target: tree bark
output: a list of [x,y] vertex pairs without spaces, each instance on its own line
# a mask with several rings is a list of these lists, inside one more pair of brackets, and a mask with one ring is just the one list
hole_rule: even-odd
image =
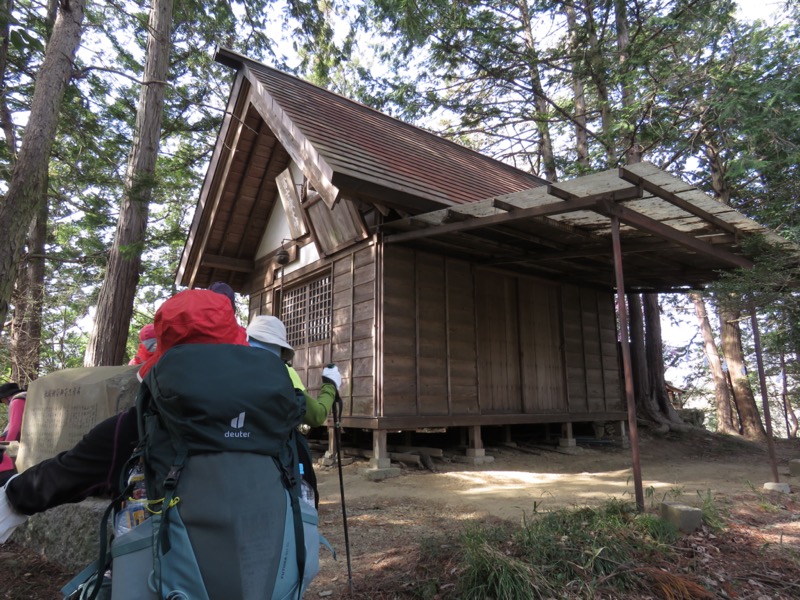
[[630,346],[635,400],[637,407],[637,413],[640,418],[662,424],[666,423],[665,417],[661,414],[650,393],[650,378],[648,370],[644,323],[641,296],[637,294],[627,294],[629,310]]
[[595,21],[593,0],[585,0],[583,7],[587,28],[589,76],[594,84],[601,121],[602,139],[608,168],[613,166],[616,159],[614,153],[614,140],[613,128],[606,62],[597,35],[597,26]]
[[653,293],[643,294],[646,352],[649,381],[649,394],[652,399],[652,403],[656,406],[663,417],[670,422],[682,424],[683,420],[672,405],[666,392],[665,371],[663,356],[663,344],[660,317],[660,308],[658,302],[658,295]]
[[575,117],[574,122],[575,128],[577,163],[588,170],[589,166],[589,155],[588,134],[586,114],[586,101],[582,69],[579,68],[580,62],[577,58],[579,51],[578,28],[574,2],[570,0],[564,3],[568,26],[570,45],[570,51],[573,57],[572,62],[572,75],[573,95],[575,107]]
[[719,354],[707,313],[704,300],[700,294],[693,293],[689,295],[693,302],[704,341],[704,350],[714,384],[717,427],[717,431],[721,433],[738,435],[739,431],[734,422],[732,410],[730,393],[726,376],[723,370]]
[[641,150],[636,138],[637,124],[634,119],[634,93],[631,82],[627,80],[630,69],[627,64],[628,60],[628,50],[630,42],[626,0],[614,0],[615,20],[617,32],[617,43],[622,112],[622,118],[628,121],[628,132],[622,138],[623,150],[627,165],[641,162]]
[[780,359],[782,383],[782,398],[784,411],[786,422],[787,439],[793,439],[797,437],[798,429],[798,420],[796,416],[789,400],[788,387],[788,380],[786,366],[785,355],[782,350],[780,354]]
[[759,441],[766,441],[766,433],[760,416],[752,389],[747,378],[744,354],[741,343],[741,333],[739,325],[740,311],[736,308],[728,306],[720,306],[718,310],[721,332],[721,343],[731,381],[734,401],[739,414],[741,431],[742,435],[748,439]]
[[0,230],[3,234],[0,238],[0,331],[5,325],[19,264],[23,253],[26,236],[32,222],[46,196],[46,186],[50,155],[55,137],[60,110],[67,84],[71,77],[73,61],[81,39],[85,0],[62,1],[47,47],[43,63],[37,75],[28,123],[22,141],[5,200],[0,203]]
[[148,36],[144,69],[144,79],[138,105],[133,143],[126,172],[126,190],[122,200],[115,238],[110,254],[105,277],[99,294],[97,312],[84,359],[85,366],[106,366],[122,364],[139,276],[150,202],[155,184],[155,168],[160,145],[160,137],[163,118],[166,81],[168,72],[173,5],[173,0],[154,0],[149,17]]
[[11,350],[12,376],[13,380],[25,385],[36,379],[39,373],[42,323],[42,310],[44,298],[45,263],[44,259],[49,211],[47,199],[42,203],[28,239],[28,255],[21,263],[14,298],[15,309],[11,327]]
[[534,101],[536,109],[536,126],[539,136],[539,150],[544,168],[544,178],[548,181],[553,182],[557,181],[556,164],[548,119],[548,115],[550,111],[549,105],[544,93],[539,70],[539,61],[528,7],[527,0],[522,0],[518,3],[524,26],[527,55],[527,64],[534,96]]

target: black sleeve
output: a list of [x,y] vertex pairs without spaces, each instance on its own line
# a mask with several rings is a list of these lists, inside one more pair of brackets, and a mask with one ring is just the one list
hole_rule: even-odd
[[78,502],[92,495],[104,495],[113,497],[117,492],[121,471],[134,450],[138,440],[138,434],[135,409],[131,408],[96,425],[71,449],[31,467],[9,482],[6,487],[7,496],[12,506],[21,513],[31,515],[62,504]]

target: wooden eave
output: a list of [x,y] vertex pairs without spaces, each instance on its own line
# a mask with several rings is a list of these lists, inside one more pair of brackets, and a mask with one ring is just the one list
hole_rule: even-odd
[[445,252],[480,264],[571,283],[614,289],[615,285],[611,238],[611,216],[620,219],[626,291],[676,291],[701,287],[717,278],[720,271],[752,267],[752,261],[742,253],[741,242],[748,235],[762,235],[772,244],[783,248],[800,259],[800,248],[766,229],[733,209],[714,200],[698,189],[647,162],[582,177],[574,180],[487,199],[467,205],[439,210],[387,223],[380,227],[386,243],[400,243],[435,252]]

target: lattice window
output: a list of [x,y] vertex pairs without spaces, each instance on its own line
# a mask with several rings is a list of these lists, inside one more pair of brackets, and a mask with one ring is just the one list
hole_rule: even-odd
[[287,341],[294,347],[302,346],[329,339],[331,335],[331,312],[332,298],[331,279],[330,274],[301,286],[284,291],[280,309],[281,318],[287,329]]

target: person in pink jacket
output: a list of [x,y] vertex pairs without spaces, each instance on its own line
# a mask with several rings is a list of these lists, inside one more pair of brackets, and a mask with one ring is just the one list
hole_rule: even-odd
[[[10,382],[0,385],[0,400],[4,403],[8,404],[8,425],[4,431],[0,434],[0,441],[19,441],[23,414],[24,412],[26,393],[17,383]],[[6,481],[16,473],[15,465],[13,460],[2,447],[0,459],[0,485],[4,484]]]
[[25,404],[26,392],[15,383],[7,383],[0,386],[0,399],[4,403],[8,404],[8,424],[5,430],[0,435],[0,441],[19,441],[22,421]]

